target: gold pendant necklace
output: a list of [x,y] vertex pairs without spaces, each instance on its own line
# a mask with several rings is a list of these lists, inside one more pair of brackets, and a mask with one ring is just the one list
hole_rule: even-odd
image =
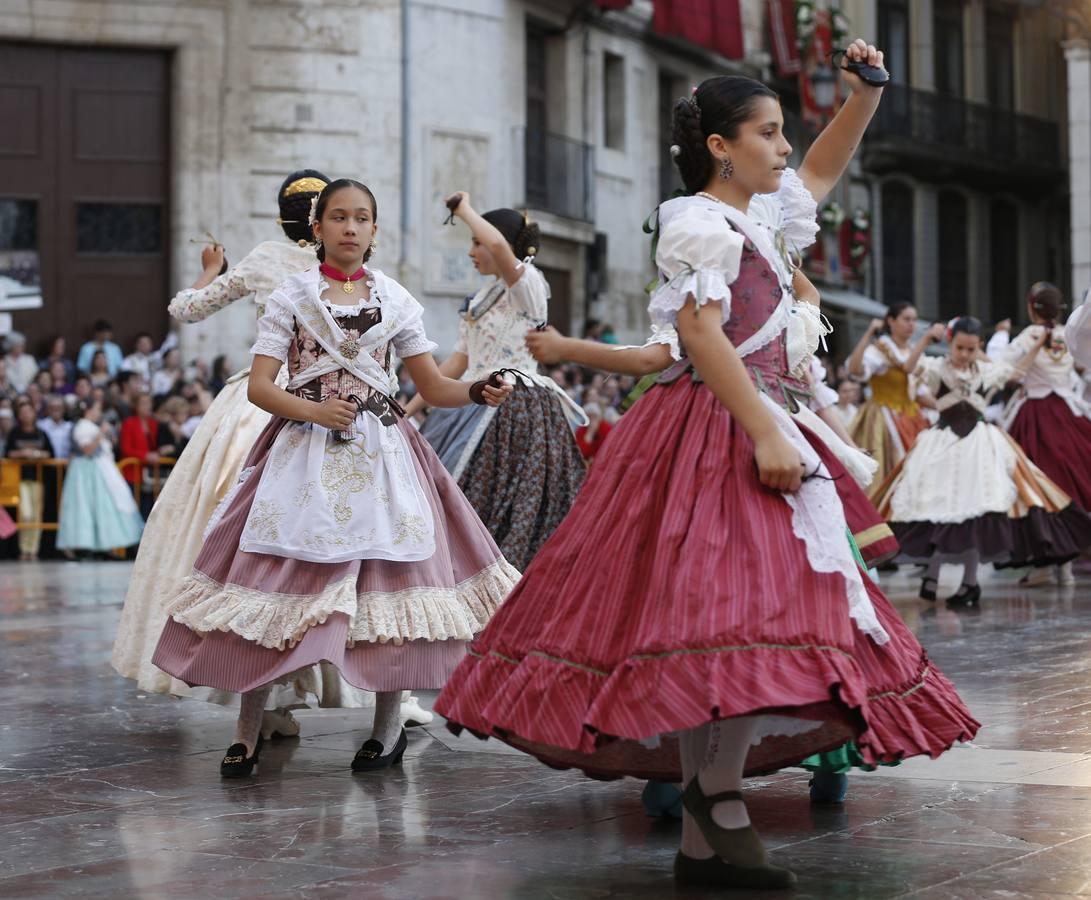
[[351,280],[347,280],[342,283],[342,291],[347,294],[351,294],[354,293],[355,287],[355,283]]

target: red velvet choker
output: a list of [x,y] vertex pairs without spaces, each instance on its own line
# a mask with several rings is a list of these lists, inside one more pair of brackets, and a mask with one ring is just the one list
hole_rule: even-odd
[[342,283],[342,289],[344,293],[349,294],[353,293],[355,289],[355,282],[363,278],[366,274],[366,270],[363,266],[351,275],[346,275],[334,267],[324,262],[319,267],[322,274],[331,279]]

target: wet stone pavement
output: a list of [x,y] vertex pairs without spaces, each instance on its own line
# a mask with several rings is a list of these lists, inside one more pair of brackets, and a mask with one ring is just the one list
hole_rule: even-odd
[[[233,733],[233,714],[217,707],[140,693],[107,666],[129,568],[127,563],[15,564],[0,565],[0,897],[9,898],[581,898],[708,897],[708,892],[675,890],[669,873],[680,826],[644,816],[637,781],[596,783],[570,772],[555,772],[497,743],[452,738],[439,724],[413,731],[402,768],[354,778],[347,765],[365,735],[370,712],[302,711],[302,739],[266,745],[259,773],[249,780],[220,782],[217,764]],[[935,761],[919,760],[871,774],[853,774],[844,809],[811,808],[805,773],[790,770],[746,783],[749,812],[777,860],[799,874],[799,890],[779,896],[838,898],[1053,898],[1091,895],[1091,571],[1081,571],[1075,588],[1020,589],[1010,574],[989,574],[982,611],[958,614],[920,602],[908,569],[883,580],[900,611],[985,725],[976,741]],[[954,591],[953,570],[941,585],[941,595]]]

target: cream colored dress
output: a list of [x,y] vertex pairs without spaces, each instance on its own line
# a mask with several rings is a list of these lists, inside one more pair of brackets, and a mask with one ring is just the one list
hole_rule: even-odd
[[[164,602],[176,594],[181,581],[190,574],[203,542],[203,533],[217,505],[236,483],[245,458],[271,416],[247,400],[249,368],[234,375],[216,397],[167,480],[147,522],[131,578],[113,650],[111,664],[121,675],[135,680],[141,690],[202,699],[226,705],[237,703],[237,695],[205,688],[191,688],[152,665],[151,658],[166,620]],[[171,300],[169,314],[183,322],[200,322],[236,300],[253,297],[257,319],[263,316],[267,297],[289,276],[316,265],[314,251],[281,240],[261,243],[234,268],[204,288],[183,290]],[[335,669],[316,667],[297,674],[292,682],[272,691],[268,707],[302,706],[310,694],[324,707],[356,707],[373,705],[373,695],[344,683]],[[282,370],[277,382],[283,386],[287,380]]]

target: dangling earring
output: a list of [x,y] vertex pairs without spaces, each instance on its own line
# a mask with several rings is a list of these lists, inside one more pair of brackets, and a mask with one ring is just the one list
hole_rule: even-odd
[[320,236],[316,236],[314,240],[314,249],[316,253],[321,249],[323,244],[322,240]]
[[732,161],[728,158],[724,158],[720,161],[719,170],[719,176],[721,180],[727,181],[733,176],[734,168]]
[[369,246],[369,250],[373,255],[377,249],[378,245],[376,240],[372,239]]

